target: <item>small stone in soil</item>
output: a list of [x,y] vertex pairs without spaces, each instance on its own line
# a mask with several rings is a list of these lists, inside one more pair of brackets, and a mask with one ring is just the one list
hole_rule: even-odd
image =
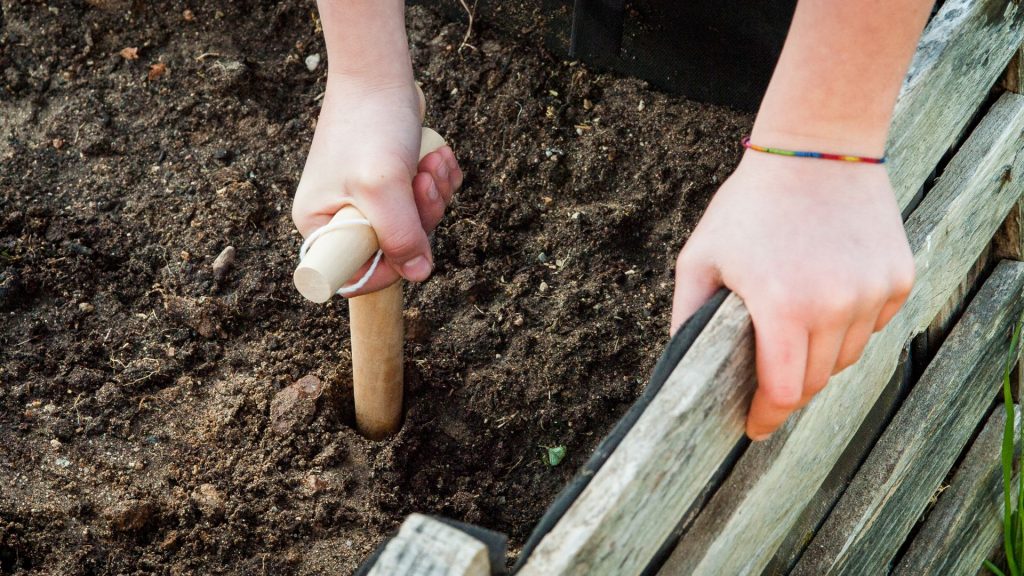
[[214,159],[226,163],[230,163],[233,156],[232,152],[226,149],[216,149],[213,155]]
[[212,268],[214,276],[217,280],[221,280],[230,270],[234,262],[236,251],[234,247],[229,245],[221,251],[221,252],[214,261],[212,265]]
[[315,71],[318,67],[320,63],[321,59],[320,55],[317,52],[306,57],[304,62],[308,70],[311,72]]
[[95,308],[91,303],[85,302],[81,302],[78,306],[80,311],[86,314],[90,314],[94,312]]
[[287,434],[298,428],[309,424],[315,416],[317,401],[322,392],[322,383],[316,376],[307,375],[277,393],[271,403],[270,410],[271,425],[274,431],[280,434]]

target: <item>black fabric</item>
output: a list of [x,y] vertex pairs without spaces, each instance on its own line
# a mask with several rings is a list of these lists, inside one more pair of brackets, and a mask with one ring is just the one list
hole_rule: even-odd
[[625,0],[575,0],[573,11],[569,54],[572,58],[586,60],[613,58],[617,57],[621,47],[625,15]]
[[563,489],[538,523],[524,547],[512,572],[520,570],[543,537],[547,535],[586,487],[658,393],[670,375],[729,294],[729,290],[721,289],[704,305],[677,331],[654,368],[650,381],[643,393],[611,431],[602,441],[571,482]]

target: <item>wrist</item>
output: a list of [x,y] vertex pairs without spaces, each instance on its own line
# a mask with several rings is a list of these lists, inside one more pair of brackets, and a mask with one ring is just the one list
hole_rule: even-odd
[[750,142],[759,146],[833,154],[878,158],[886,155],[887,126],[880,128],[861,127],[857,129],[850,129],[838,126],[820,125],[805,125],[796,129],[775,125],[770,122],[761,122],[759,117],[752,130],[750,137]]

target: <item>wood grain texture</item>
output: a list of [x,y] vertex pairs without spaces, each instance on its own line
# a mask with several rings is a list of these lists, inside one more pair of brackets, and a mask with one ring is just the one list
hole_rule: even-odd
[[890,174],[901,206],[906,206],[921,184],[955,142],[957,137],[968,124],[994,84],[1024,40],[1024,7],[1012,0],[946,0],[925,30],[903,86],[895,109],[888,149],[891,160]]
[[1024,264],[1005,260],[997,267],[976,296],[871,452],[792,573],[796,576],[827,574],[875,574],[884,572],[991,405],[999,390],[1011,333],[1024,308]]
[[[1001,442],[1005,419],[1005,407],[1001,404],[996,407],[955,474],[948,488],[942,492],[930,513],[893,572],[897,576],[946,575],[977,573],[982,563],[1002,541],[1003,486],[1000,459]],[[1015,424],[1018,435],[1020,430],[1020,411],[1018,406]],[[1017,482],[1018,469],[1015,474],[1014,486]],[[1016,493],[1012,499],[1016,504]]]
[[910,367],[910,347],[906,346],[901,352],[900,359],[892,377],[852,440],[839,458],[818,490],[801,514],[763,572],[764,576],[780,576],[789,574],[852,480],[862,464],[909,392],[912,383]]
[[821,483],[884,386],[907,339],[923,331],[982,252],[1021,193],[1021,184],[1003,177],[1008,169],[1013,175],[1024,170],[1021,135],[1024,128],[1024,97],[1009,93],[999,100],[947,167],[944,174],[906,225],[917,268],[917,284],[903,309],[884,330],[873,337],[859,363],[834,378],[829,386],[803,411],[795,415],[770,441],[752,446],[735,467],[729,479],[714,496],[666,564],[664,574],[710,574],[747,573],[760,571]]
[[491,576],[487,549],[485,545],[460,530],[426,516],[412,513],[403,523],[398,535],[388,543],[378,559],[369,572],[367,576]]

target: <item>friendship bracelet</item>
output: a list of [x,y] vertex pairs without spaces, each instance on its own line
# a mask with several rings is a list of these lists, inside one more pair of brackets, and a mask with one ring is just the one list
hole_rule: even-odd
[[879,158],[849,155],[832,154],[819,152],[786,150],[777,148],[759,146],[751,143],[749,137],[745,137],[741,142],[744,148],[750,149],[759,152],[784,156],[810,158],[874,164],[884,164],[887,158],[883,156]]

